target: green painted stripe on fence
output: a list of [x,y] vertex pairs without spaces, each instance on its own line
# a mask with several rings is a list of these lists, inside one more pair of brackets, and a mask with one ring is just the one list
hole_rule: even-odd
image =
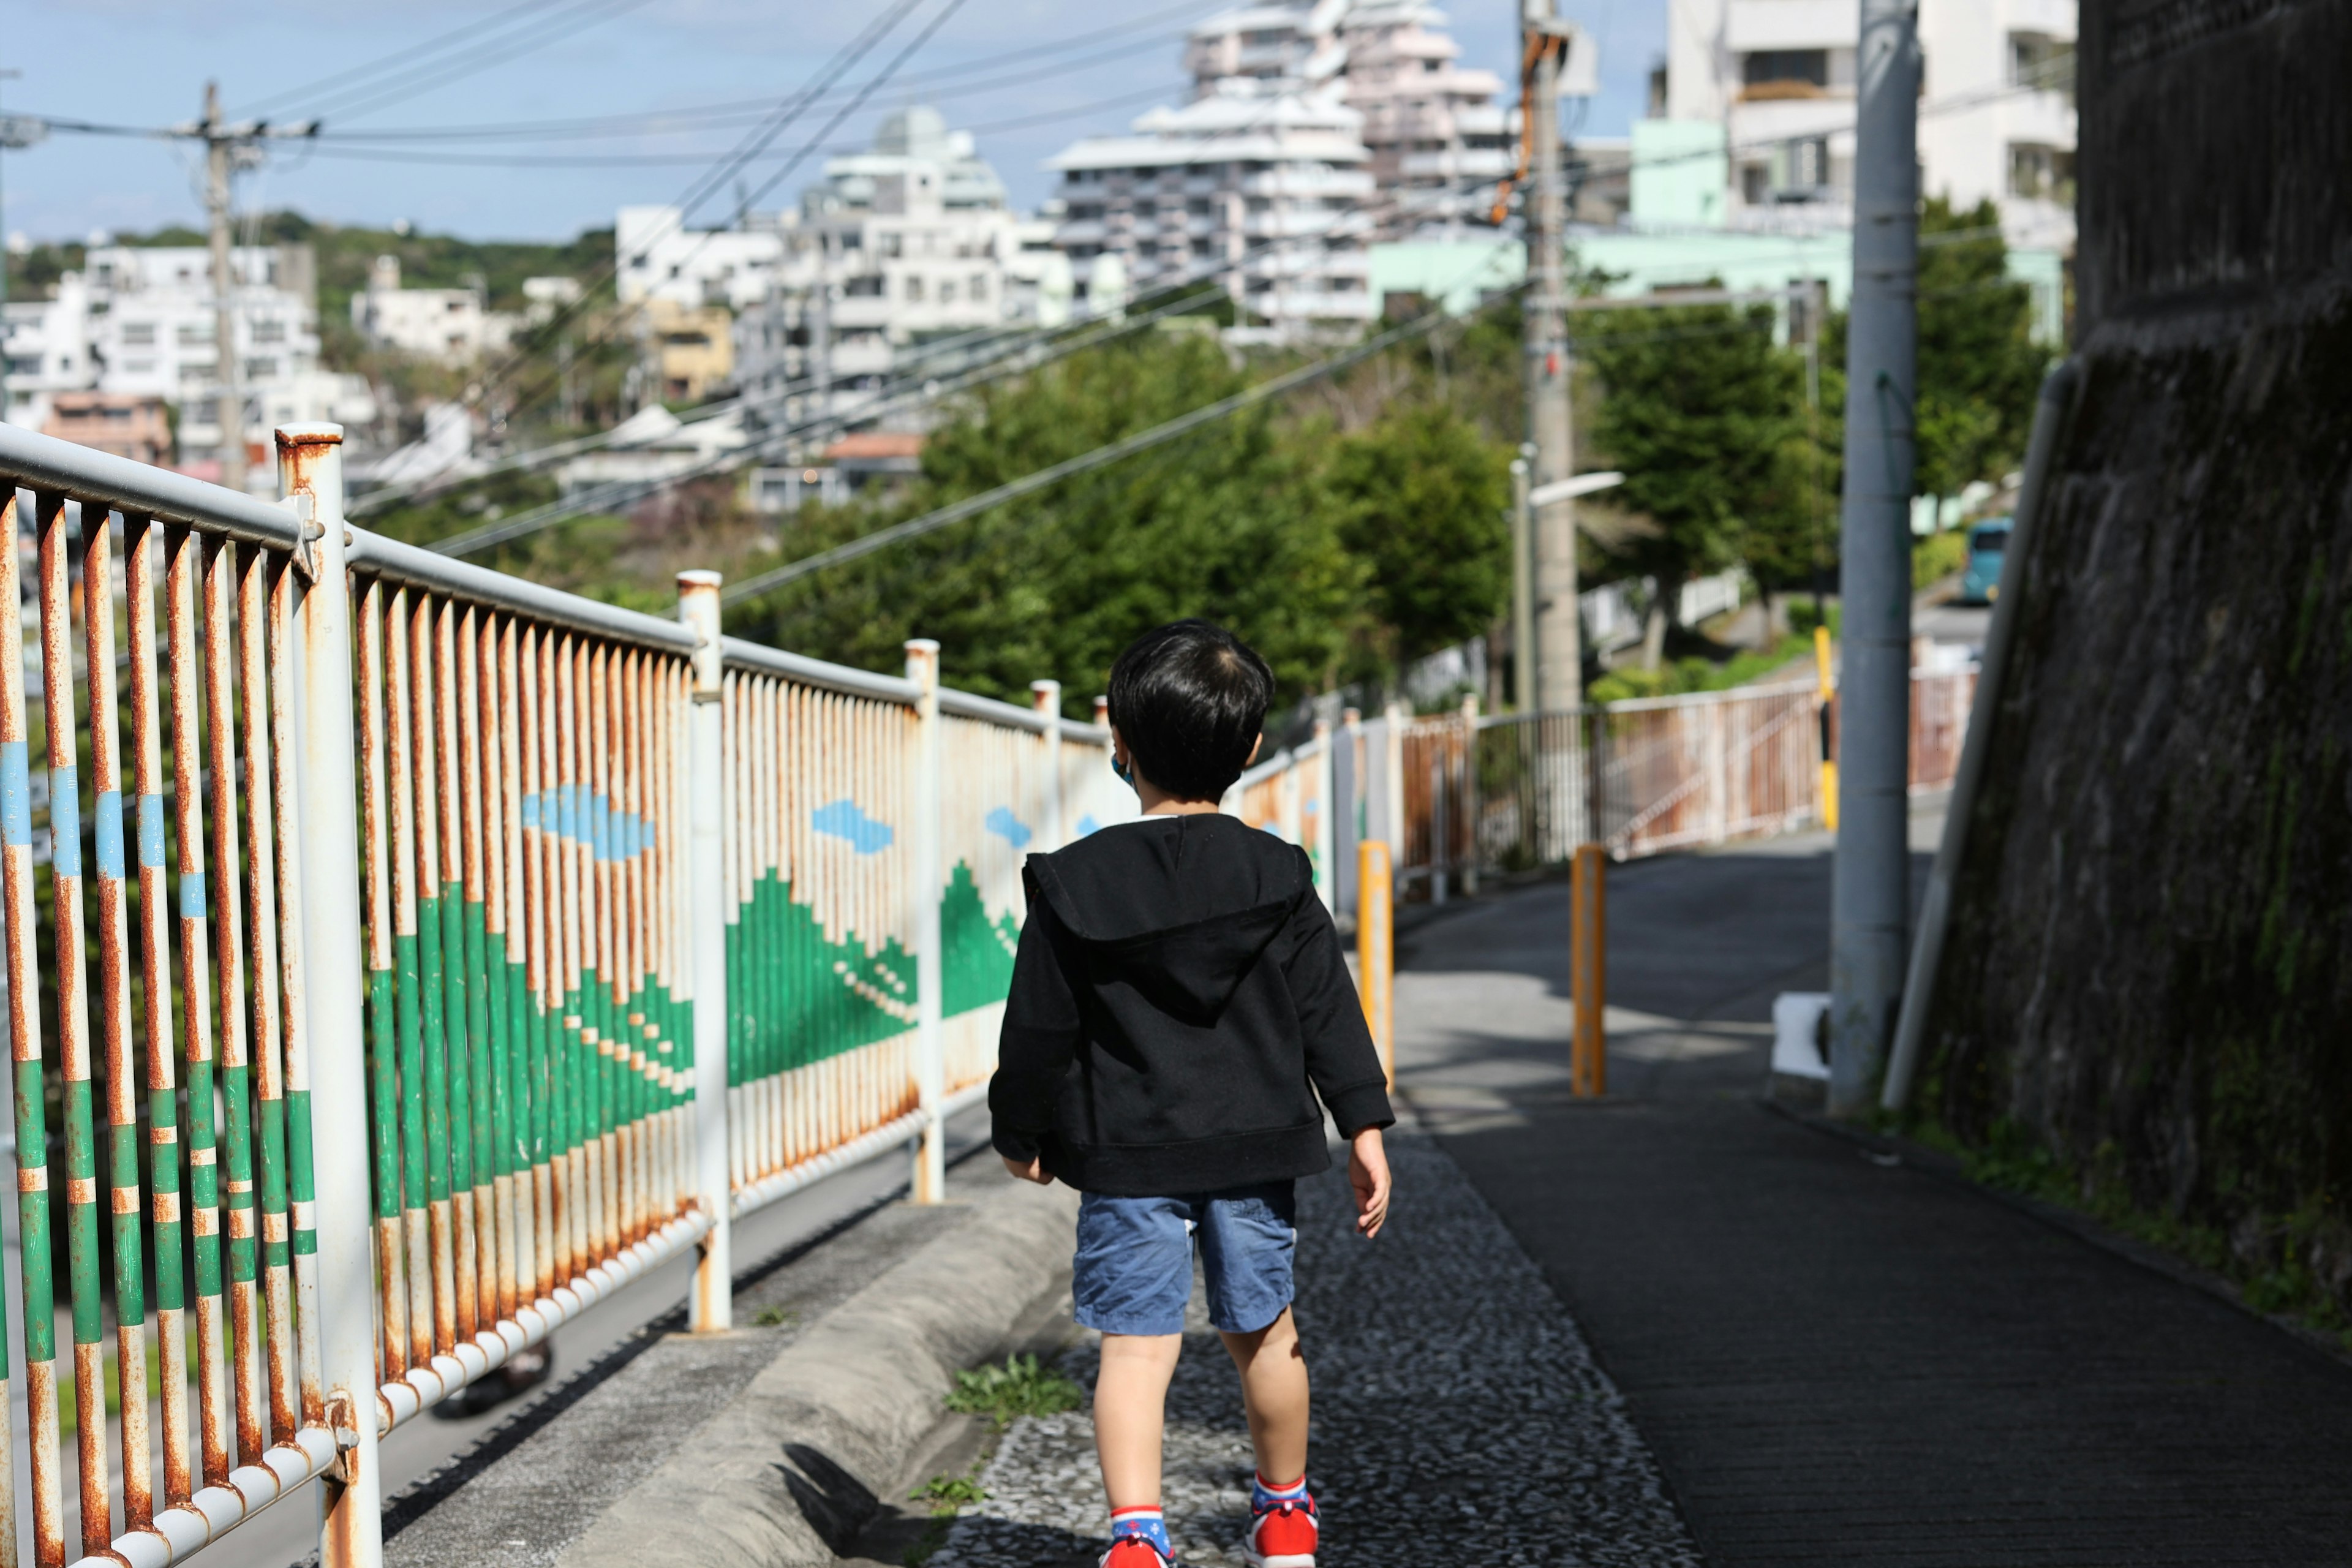
[[379,1219],[396,1218],[401,1211],[399,1110],[393,971],[378,970],[370,972],[367,1012],[370,1049],[371,1132],[373,1159],[374,1211]]
[[420,1009],[423,1026],[424,1120],[426,1200],[444,1201],[450,1194],[449,1051],[447,1043],[439,900],[429,898],[418,900],[418,937]]
[[402,1166],[402,1201],[404,1207],[423,1208],[428,1198],[425,1099],[423,996],[420,938],[411,933],[394,937],[395,990],[397,1002],[399,1089],[399,1145]]
[[[187,1064],[188,1140],[190,1153],[190,1205],[194,1210],[217,1210],[220,1197],[217,1139],[215,1129],[215,1066],[210,1058]],[[211,1234],[198,1232],[193,1236],[194,1288],[198,1297],[217,1298],[223,1293],[220,1237],[216,1226]],[[199,1153],[212,1156],[199,1161]]]
[[473,1057],[467,979],[468,957],[465,928],[465,908],[461,883],[453,880],[445,884],[437,902],[440,922],[444,1027],[446,1047],[447,1140],[450,1193],[463,1194],[474,1185],[476,1149],[472,1125],[475,1119]]
[[[26,1359],[34,1363],[55,1361],[53,1254],[49,1226],[49,1202],[47,1190],[25,1191],[20,1183],[19,1204]],[[36,1059],[16,1062],[14,1081],[17,1156],[20,1173],[46,1170],[47,1140],[42,1063]]]
[[95,1344],[102,1342],[103,1330],[100,1299],[100,1231],[94,1188],[97,1173],[91,1080],[68,1079],[64,1085],[63,1101],[68,1179],[77,1184],[90,1183],[91,1198],[77,1202],[68,1195],[68,1268],[72,1294],[71,1311],[76,1343]]

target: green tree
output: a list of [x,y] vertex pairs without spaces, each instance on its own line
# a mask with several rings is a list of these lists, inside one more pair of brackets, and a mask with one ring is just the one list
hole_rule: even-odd
[[[1945,197],[1927,201],[1921,214],[1919,251],[1916,489],[1922,494],[1950,498],[1978,479],[1995,483],[2021,465],[2038,386],[2048,367],[2049,353],[2032,341],[2033,308],[2030,287],[2008,278],[2006,246],[2000,234],[1998,211],[1990,201],[1956,212]],[[1937,236],[1970,235],[1937,243]]]
[[[791,584],[733,617],[740,629],[780,645],[878,669],[897,667],[906,637],[940,638],[944,666],[960,686],[1018,700],[1039,676],[1062,679],[1073,713],[1083,711],[1122,646],[1143,628],[1185,616],[1206,616],[1230,626],[1266,656],[1287,697],[1320,688],[1334,675],[1360,609],[1364,574],[1342,543],[1314,462],[1260,408],[1213,424],[1178,441],[1070,479],[966,521]],[[796,557],[1076,456],[1239,390],[1246,381],[1213,340],[1149,332],[987,388],[926,443],[921,481],[883,515],[861,507],[803,514],[786,532],[785,554]]]
[[1682,583],[1744,558],[1750,548],[1781,562],[1792,553],[1789,537],[1810,530],[1798,447],[1803,436],[1801,370],[1796,356],[1774,345],[1772,310],[1717,306],[1607,314],[1588,329],[1580,348],[1604,390],[1592,439],[1610,465],[1627,475],[1615,499],[1652,525],[1616,552],[1630,573],[1654,577],[1660,589],[1644,661],[1654,668]]
[[1502,610],[1509,582],[1508,454],[1445,405],[1431,402],[1392,409],[1372,425],[1335,443],[1325,478],[1342,542],[1365,570],[1367,602],[1383,663],[1391,668],[1485,632]]

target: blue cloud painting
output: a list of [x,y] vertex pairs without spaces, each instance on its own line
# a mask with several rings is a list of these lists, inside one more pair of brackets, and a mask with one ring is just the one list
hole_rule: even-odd
[[1004,839],[1016,850],[1024,848],[1033,837],[1032,830],[1020,821],[1009,808],[1001,805],[990,811],[982,821],[986,830]]
[[894,831],[888,825],[867,816],[854,801],[844,797],[813,811],[811,821],[814,832],[847,840],[859,855],[872,855],[888,847],[893,842]]

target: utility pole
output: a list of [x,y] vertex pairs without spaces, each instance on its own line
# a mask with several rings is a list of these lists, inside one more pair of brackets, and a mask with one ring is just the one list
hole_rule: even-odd
[[259,142],[268,139],[302,139],[315,136],[321,126],[316,119],[279,127],[265,121],[224,121],[216,82],[206,83],[202,119],[173,128],[172,135],[203,142],[205,152],[205,193],[215,310],[217,404],[222,444],[222,484],[241,492],[245,489],[247,475],[241,357],[236,337],[235,279],[231,233],[231,178],[240,165],[250,166],[259,156]]
[[[1523,86],[1522,112],[1526,116],[1530,173],[1523,207],[1528,287],[1523,309],[1528,438],[1533,448],[1531,491],[1570,479],[1574,461],[1570,388],[1572,358],[1567,334],[1564,271],[1565,194],[1559,121],[1559,89],[1561,66],[1574,29],[1556,16],[1556,0],[1524,0],[1525,56],[1532,64]],[[1528,710],[1573,708],[1581,699],[1581,654],[1573,501],[1562,498],[1537,510],[1532,519],[1534,670]]]
[[1869,1108],[1897,1008],[1905,967],[1910,609],[1909,510],[1913,489],[1916,245],[1916,101],[1922,75],[1915,0],[1860,0],[1854,228],[1841,545],[1843,649],[1838,832],[1832,892],[1830,1110],[1853,1114]]
[[235,333],[235,280],[230,231],[232,164],[237,140],[223,123],[217,84],[207,82],[201,130],[206,154],[205,193],[215,307],[216,411],[220,435],[223,486],[241,493],[246,489],[247,457],[243,424],[243,381],[239,351]]

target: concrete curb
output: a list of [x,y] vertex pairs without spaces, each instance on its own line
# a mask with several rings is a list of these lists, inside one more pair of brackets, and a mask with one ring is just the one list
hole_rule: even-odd
[[629,1492],[557,1557],[558,1568],[646,1568],[673,1563],[701,1568],[825,1568],[845,1552],[943,1414],[941,1402],[957,1372],[1001,1352],[1047,1296],[1066,1291],[1077,1194],[1066,1188],[1014,1184],[980,1200],[970,1221],[931,1241],[815,1323],[696,1434],[690,1444]]

